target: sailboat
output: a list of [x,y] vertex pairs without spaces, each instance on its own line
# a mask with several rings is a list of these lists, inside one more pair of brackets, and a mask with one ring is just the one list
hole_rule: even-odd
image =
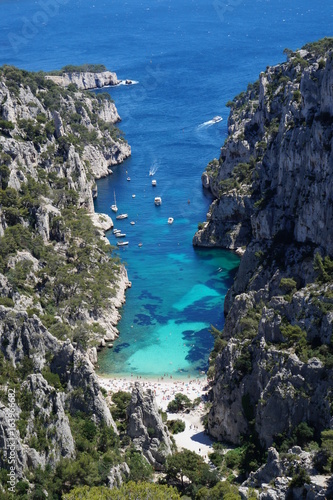
[[116,203],[116,199],[115,190],[114,192],[114,203],[115,204],[111,205],[111,209],[113,212],[117,212],[118,210],[118,208]]

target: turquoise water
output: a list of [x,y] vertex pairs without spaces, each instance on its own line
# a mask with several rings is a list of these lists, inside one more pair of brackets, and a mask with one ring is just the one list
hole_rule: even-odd
[[[200,175],[211,158],[217,157],[227,134],[228,110],[224,104],[246,87],[268,65],[284,60],[283,48],[295,49],[309,41],[333,34],[332,6],[330,0],[322,0],[319,5],[310,0],[177,0],[129,0],[125,1],[59,0],[0,0],[0,64],[11,64],[30,70],[49,70],[59,68],[67,64],[100,63],[117,72],[119,78],[139,81],[137,85],[107,89],[115,100],[122,119],[121,125],[132,148],[132,157],[119,167],[115,167],[113,175],[98,182],[99,195],[96,204],[96,211],[109,213],[115,189],[119,210],[129,213],[129,218],[116,225],[126,233],[129,245],[118,252],[125,262],[133,286],[128,292],[119,327],[121,335],[113,350],[104,350],[99,359],[101,371],[106,373],[157,376],[166,373],[173,376],[193,374],[206,369],[213,338],[209,332],[210,323],[219,328],[223,328],[223,299],[238,265],[238,258],[231,253],[220,250],[193,249],[191,242],[198,223],[204,220],[212,197],[201,188]],[[148,171],[153,168],[158,185],[153,189]],[[154,196],[162,196],[162,206],[154,207]],[[216,115],[223,116],[223,121],[213,124],[209,121]],[[168,217],[174,217],[173,225],[166,224]],[[110,242],[116,241],[111,233]]]

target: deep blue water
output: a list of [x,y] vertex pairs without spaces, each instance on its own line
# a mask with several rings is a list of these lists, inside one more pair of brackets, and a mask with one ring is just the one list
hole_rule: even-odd
[[[139,81],[137,85],[107,89],[115,101],[122,120],[121,127],[132,147],[132,157],[114,170],[113,175],[98,182],[99,194],[95,210],[109,213],[115,189],[120,212],[128,212],[130,218],[116,225],[126,233],[130,245],[119,252],[126,263],[132,287],[128,292],[119,327],[121,335],[113,350],[104,351],[100,357],[101,371],[106,373],[157,376],[166,373],[176,376],[205,370],[212,343],[209,324],[223,328],[223,298],[238,264],[237,256],[221,250],[194,250],[191,243],[198,222],[204,221],[211,199],[201,188],[200,176],[209,160],[217,156],[226,136],[228,110],[224,104],[246,87],[267,65],[283,61],[283,48],[297,49],[309,41],[332,35],[333,15],[330,1],[323,0],[316,4],[309,0],[146,0],[142,1],[46,0],[0,0],[0,64],[11,64],[30,70],[46,70],[57,69],[67,64],[100,63],[117,72],[119,78]],[[215,115],[222,115],[223,121],[214,125],[206,123]],[[155,168],[156,188],[151,187],[150,168]],[[154,196],[162,196],[162,207],[154,207]],[[166,224],[169,216],[175,218],[172,225]],[[137,222],[131,227],[130,220]]]

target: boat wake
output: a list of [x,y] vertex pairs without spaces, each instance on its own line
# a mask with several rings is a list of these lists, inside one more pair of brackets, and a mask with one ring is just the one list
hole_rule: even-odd
[[218,116],[214,117],[214,118],[199,125],[198,124],[198,129],[199,129],[211,126],[222,121],[223,119],[222,117]]
[[150,168],[149,172],[149,176],[151,176],[155,175],[156,171],[157,173],[158,167],[155,165],[154,165]]

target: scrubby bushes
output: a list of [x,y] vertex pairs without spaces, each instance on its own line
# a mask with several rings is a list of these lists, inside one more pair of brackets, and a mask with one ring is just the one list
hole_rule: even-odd
[[184,431],[185,429],[185,422],[179,419],[175,419],[177,420],[168,420],[167,422],[167,426],[170,432],[174,434],[180,433]]
[[192,403],[190,399],[185,395],[181,393],[176,393],[174,400],[173,400],[168,404],[167,409],[168,412],[175,413],[181,412],[189,409],[192,408]]

